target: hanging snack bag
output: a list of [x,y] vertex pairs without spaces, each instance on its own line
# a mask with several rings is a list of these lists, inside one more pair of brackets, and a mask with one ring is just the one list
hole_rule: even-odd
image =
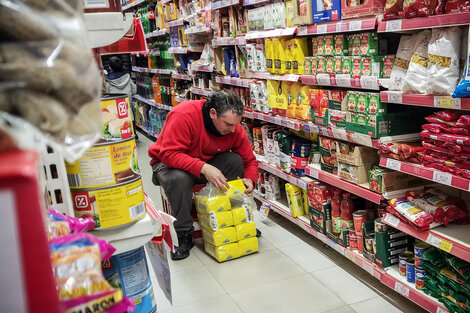
[[459,68],[461,31],[459,27],[451,27],[449,28],[438,28],[432,30],[432,37],[430,41],[428,50],[429,66],[429,82],[426,89],[426,94],[447,95],[452,95],[457,85],[459,77]]
[[95,223],[92,217],[84,218],[76,218],[67,216],[57,211],[53,210],[48,210],[46,217],[47,217],[47,228],[48,240],[55,238],[64,236],[69,235],[73,233],[79,233],[94,229]]
[[285,61],[285,67],[286,73],[292,73],[293,71],[292,65],[293,61],[292,49],[293,41],[294,40],[286,40],[284,41]]
[[291,43],[292,55],[292,73],[300,75],[307,74],[306,70],[303,66],[303,61],[307,55],[308,54],[308,50],[307,39],[305,38],[295,38],[291,40],[292,44]]
[[273,57],[273,53],[274,55],[273,48],[273,40],[270,38],[266,38],[265,41],[265,45],[266,65],[266,70],[271,73],[274,73],[274,69],[273,62],[274,64]]
[[393,66],[390,76],[389,90],[394,90],[401,91],[404,83],[404,79],[406,75],[413,52],[414,47],[416,38],[416,35],[401,35],[400,41]]
[[428,47],[431,37],[431,30],[425,30],[419,33],[418,33],[415,39],[416,41],[414,48],[413,54],[405,77],[404,82],[402,89],[402,93],[415,93],[424,94],[428,85],[429,85],[428,80]]

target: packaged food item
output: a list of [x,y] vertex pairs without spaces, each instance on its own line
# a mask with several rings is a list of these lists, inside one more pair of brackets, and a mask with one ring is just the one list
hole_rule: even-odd
[[210,191],[209,188],[205,189],[203,188],[196,196],[195,200],[196,202],[196,208],[199,213],[203,213],[210,214],[211,211],[217,212],[230,211],[231,207],[230,198],[222,193],[223,192],[215,193]]
[[53,210],[48,210],[47,215],[47,230],[48,240],[59,237],[65,236],[74,233],[86,232],[86,231],[94,229],[95,223],[92,217],[82,218],[76,218],[67,216],[57,211]]
[[290,183],[286,183],[285,188],[289,207],[290,207],[292,215],[295,217],[301,216],[305,213],[303,208],[302,201],[302,194],[300,188]]
[[318,54],[318,38],[320,37],[313,37],[312,40],[312,50],[313,56],[317,56]]
[[423,211],[412,204],[405,199],[393,199],[388,202],[395,210],[408,220],[419,227],[425,227],[432,223],[433,219],[432,215],[428,213]]
[[468,1],[462,0],[447,0],[445,6],[445,10],[446,14],[455,13],[465,12],[469,12],[470,10],[469,6]]
[[307,140],[294,138],[292,141],[291,162],[291,171],[294,175],[301,176],[299,177],[305,176],[305,169],[308,164],[308,159],[310,152],[311,146],[311,142]]
[[375,32],[368,32],[360,34],[360,55],[367,56],[377,55],[378,53],[378,34]]
[[355,34],[353,34],[349,35],[348,43],[349,45],[349,52],[351,56],[360,56],[361,54],[361,43],[362,45],[361,38],[361,34],[357,33]]
[[387,0],[386,3],[384,13],[384,20],[390,20],[398,18],[399,14],[399,12],[403,10],[403,0]]
[[277,201],[281,199],[281,195],[279,177],[271,174],[269,176],[268,174],[266,179],[265,177],[265,195],[266,199],[271,200]]
[[292,49],[293,43],[292,45],[293,40],[285,40],[284,42],[285,60],[285,67],[286,73],[292,73],[292,64],[293,60]]
[[365,114],[368,110],[368,102],[369,104],[367,92],[356,92],[357,99],[356,106],[356,112],[358,113]]
[[399,272],[401,276],[406,276],[406,260],[407,260],[413,257],[413,252],[409,251],[404,251],[399,254]]
[[353,56],[355,57],[351,57],[351,75],[352,77],[361,76],[362,70],[362,57],[358,56]]
[[350,56],[343,56],[342,59],[342,73],[345,74],[351,74],[352,68],[352,57]]
[[355,91],[348,91],[347,94],[347,108],[349,112],[357,112],[358,97],[358,93]]
[[305,57],[304,61],[303,62],[304,71],[305,75],[312,75],[312,57]]
[[324,53],[326,56],[330,56],[334,54],[334,46],[333,35],[326,35],[322,38],[324,38]]
[[240,256],[242,256],[254,253],[258,251],[258,238],[254,237],[249,237],[251,238],[240,240],[238,243],[239,248],[240,252]]
[[239,243],[231,243],[220,246],[216,246],[208,242],[204,242],[204,246],[206,253],[207,253],[213,257],[218,261],[221,262],[237,258],[241,256],[241,252],[239,247]]
[[235,226],[236,235],[238,240],[238,241],[249,238],[256,237],[256,227],[254,222],[250,222],[252,223],[243,223]]
[[[230,213],[232,214],[232,217],[233,225],[238,225],[244,223],[249,223],[253,222],[253,212],[251,206],[246,204],[241,205],[243,206],[233,208]],[[227,224],[227,226],[231,226],[229,225]]]
[[273,61],[274,73],[279,74],[284,74],[286,70],[285,69],[285,61],[286,59],[285,54],[285,50],[284,52],[285,47],[284,43],[285,39],[277,37],[272,38],[273,50]]
[[274,59],[273,42],[271,38],[266,38],[265,41],[265,46],[266,66],[266,70],[271,73],[274,73],[274,69],[273,62],[274,64]]
[[342,74],[343,67],[342,60],[343,60],[342,56],[335,56],[334,59],[334,67],[333,72],[337,74]]
[[413,52],[406,75],[404,79],[404,83],[402,89],[402,93],[414,93],[425,94],[427,86],[429,86],[428,75],[428,48],[429,42],[431,38],[431,30],[424,30],[417,34],[415,38],[416,42],[414,46]]
[[219,246],[224,245],[229,243],[233,243],[238,241],[237,234],[235,229],[236,228],[232,226],[230,227],[222,228],[218,230],[213,230],[206,228],[202,228],[202,233],[204,240],[205,241],[210,243],[215,246]]
[[409,65],[413,52],[416,39],[416,35],[401,35],[400,41],[390,76],[389,90],[396,90],[401,91],[404,84],[404,81]]
[[335,58],[332,56],[326,56],[325,59],[325,67],[326,73],[334,73],[335,63]]
[[316,55],[319,56],[324,56],[325,54],[325,40],[324,36],[318,36],[316,39],[316,51],[317,51]]
[[404,17],[407,18],[422,17],[429,16],[431,12],[430,3],[430,1],[426,0],[415,0],[413,1],[404,1],[403,9]]
[[381,57],[381,63],[380,78],[390,78],[392,71],[394,63],[395,55],[387,55]]
[[361,76],[368,76],[379,77],[380,73],[380,57],[376,56],[365,56],[361,58]]
[[282,131],[278,133],[279,154],[280,162],[280,166],[283,171],[287,173],[291,173],[291,156],[292,142],[293,136],[289,133],[285,131]]
[[310,110],[309,99],[309,87],[306,85],[301,85],[301,86],[297,95],[296,102],[296,109],[295,114],[296,118],[303,120],[311,120]]
[[200,213],[198,215],[198,219],[201,226],[213,230],[218,230],[221,228],[229,227],[234,225],[232,213],[231,211],[227,211],[219,212],[212,211],[208,214]]
[[441,223],[445,225],[448,225],[449,221],[447,218],[443,209],[433,205],[424,198],[420,197],[420,196],[413,192],[408,191],[405,196],[409,202],[413,204],[422,210],[432,215],[433,217],[434,222],[439,223]]
[[334,37],[334,55],[337,56],[347,56],[349,52],[347,36],[344,34],[335,34]]
[[317,56],[316,59],[317,71],[316,69],[317,74],[320,73],[326,73],[326,58],[323,56]]
[[318,71],[318,62],[317,57],[312,57],[310,58],[311,62],[311,73],[312,75],[316,75]]

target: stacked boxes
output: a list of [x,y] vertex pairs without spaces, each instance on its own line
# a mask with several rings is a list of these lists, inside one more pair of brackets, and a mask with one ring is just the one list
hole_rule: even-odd
[[374,164],[378,163],[378,155],[376,150],[367,147],[354,145],[342,142],[336,142],[336,156],[338,163],[338,176],[342,179],[358,184],[367,183],[368,181],[368,174],[373,165]]
[[320,152],[321,158],[320,162],[322,170],[336,175],[338,169],[338,165],[336,157],[336,146],[336,140],[325,137],[320,137],[319,141],[320,145]]
[[318,182],[309,182],[307,189],[308,207],[310,218],[310,225],[319,232],[324,233],[331,232],[331,197],[330,188],[327,186]]
[[414,238],[404,233],[390,227],[389,227],[381,222],[381,218],[378,218],[375,222],[375,236],[376,244],[375,263],[384,268],[398,263],[398,255],[404,251],[408,251],[412,249],[413,245]]
[[378,193],[383,193],[397,190],[406,189],[413,187],[420,186],[426,184],[426,181],[420,178],[403,173],[386,169],[376,166],[374,166],[369,172],[369,189]]

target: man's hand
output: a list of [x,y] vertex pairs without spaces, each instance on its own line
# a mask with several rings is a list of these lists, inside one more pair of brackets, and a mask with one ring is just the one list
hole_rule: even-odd
[[202,168],[201,170],[201,174],[214,186],[219,189],[223,191],[225,191],[230,188],[229,187],[228,183],[227,185],[227,180],[221,171],[217,168],[209,164],[205,163]]
[[251,197],[253,194],[254,188],[254,184],[252,180],[247,178],[243,178],[242,180],[244,184],[246,187],[245,193],[246,195]]

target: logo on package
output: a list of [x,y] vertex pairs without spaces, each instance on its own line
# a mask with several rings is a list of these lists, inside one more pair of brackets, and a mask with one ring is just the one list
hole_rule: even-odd
[[118,104],[118,116],[119,118],[123,118],[127,117],[128,113],[128,108],[127,103],[124,99],[124,101],[120,101]]
[[74,200],[75,200],[75,205],[77,209],[82,208],[87,208],[89,205],[88,201],[88,197],[85,195],[80,195],[76,196]]

